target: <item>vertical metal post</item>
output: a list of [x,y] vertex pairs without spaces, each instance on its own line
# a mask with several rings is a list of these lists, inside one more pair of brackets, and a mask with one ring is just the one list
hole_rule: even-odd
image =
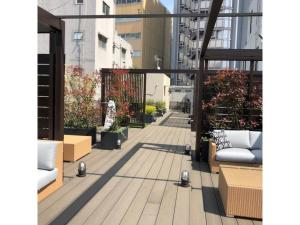
[[145,126],[145,115],[146,99],[146,87],[147,79],[147,75],[145,72],[144,74],[143,78],[144,77],[143,96],[143,111],[142,120],[143,124],[142,125],[144,129]]
[[105,87],[106,81],[106,79],[105,72],[101,71],[101,108],[102,114],[101,118],[102,126],[104,125],[105,121],[105,108],[104,104],[106,104],[103,102],[107,101],[104,99],[106,98],[105,93],[106,85]]

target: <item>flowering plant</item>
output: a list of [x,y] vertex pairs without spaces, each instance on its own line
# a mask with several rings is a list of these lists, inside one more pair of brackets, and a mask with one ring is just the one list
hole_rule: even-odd
[[133,86],[132,88],[131,80],[125,75],[129,73],[128,72],[127,70],[113,70],[113,74],[110,87],[107,94],[109,99],[114,101],[116,105],[116,115],[115,120],[110,130],[115,131],[119,130],[122,124],[126,124],[130,118],[131,117],[130,106],[130,102],[132,102],[132,98],[134,97],[135,92]]
[[65,77],[65,91],[64,102],[65,106],[64,115],[64,123],[65,127],[74,128],[86,128],[95,127],[99,123],[101,114],[100,100],[96,98],[96,89],[100,82],[100,77],[97,71],[90,74],[84,74],[83,69],[75,66],[66,66]]
[[[261,127],[262,99],[261,95],[255,86],[250,92],[250,96],[248,96],[249,87],[247,81],[247,77],[242,71],[228,70],[221,70],[214,76],[209,76],[205,84],[207,95],[207,100],[203,100],[203,110],[206,112],[208,121],[210,128],[221,128],[226,129],[230,128],[235,129],[253,129]],[[251,112],[257,114],[258,116],[249,115]]]

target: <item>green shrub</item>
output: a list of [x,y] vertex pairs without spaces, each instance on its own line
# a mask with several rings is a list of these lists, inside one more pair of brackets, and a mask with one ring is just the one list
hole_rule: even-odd
[[157,101],[155,104],[157,110],[161,110],[165,109],[165,102],[163,101]]
[[155,100],[153,99],[147,99],[146,101],[146,105],[155,106]]
[[145,112],[145,113],[149,115],[153,115],[156,110],[156,107],[151,105],[146,105]]

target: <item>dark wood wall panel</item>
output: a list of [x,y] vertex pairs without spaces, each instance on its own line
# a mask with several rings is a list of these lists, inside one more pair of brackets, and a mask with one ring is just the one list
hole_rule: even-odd
[[53,123],[52,113],[53,107],[53,103],[51,102],[49,97],[52,91],[53,86],[51,86],[51,82],[50,78],[52,77],[50,74],[50,55],[48,54],[39,54],[38,57],[38,77],[37,75],[38,83],[38,90],[37,88],[38,96],[38,104],[37,108],[38,112],[38,138],[43,139],[53,139],[53,127],[52,123]]

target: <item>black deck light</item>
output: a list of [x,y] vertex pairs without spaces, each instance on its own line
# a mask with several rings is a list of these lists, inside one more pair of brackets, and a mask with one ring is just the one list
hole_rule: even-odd
[[119,139],[117,139],[117,148],[120,149],[121,147],[121,140]]
[[78,176],[81,177],[85,177],[86,175],[86,165],[82,160],[78,165]]
[[185,147],[185,153],[186,155],[190,155],[191,149],[191,145],[187,144]]
[[189,182],[190,182],[189,177],[189,172],[187,170],[183,170],[181,173],[181,186],[188,186]]

